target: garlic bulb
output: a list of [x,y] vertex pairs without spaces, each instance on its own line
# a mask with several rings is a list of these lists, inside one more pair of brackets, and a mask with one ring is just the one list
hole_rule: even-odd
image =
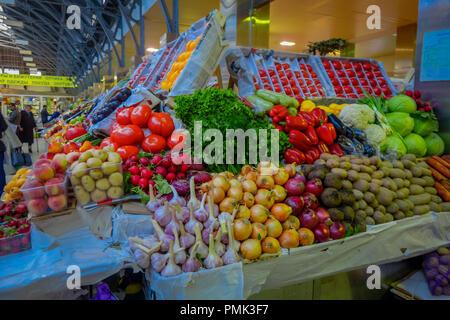
[[154,235],[147,236],[149,237],[144,238],[142,244],[147,247],[150,248],[152,248],[156,246],[159,242],[158,238]]
[[[214,195],[212,191],[210,192],[209,193],[209,197],[208,202],[205,206],[205,208],[209,213],[210,211],[210,207],[214,208],[213,209],[213,213],[212,214],[216,219],[219,215],[219,206],[215,204],[214,203]],[[213,186],[212,189],[213,191]]]
[[[235,246],[234,232],[229,232],[229,244],[227,247],[227,249],[222,257],[223,261],[225,265],[231,264],[240,261],[240,258],[237,252],[237,248],[239,248]],[[228,230],[233,230],[233,227],[230,220],[227,223]]]
[[202,265],[201,263],[196,256],[198,247],[198,244],[195,244],[192,250],[192,253],[183,265],[182,267],[182,271],[185,272],[195,272],[201,269]]
[[154,217],[155,219],[161,227],[164,227],[168,225],[172,219],[171,217],[169,204],[168,202],[164,202],[164,205],[158,208],[154,213]]
[[179,203],[181,207],[186,206],[186,200],[178,195],[178,194],[175,188],[171,185],[170,184],[171,191],[172,189],[173,196],[171,200],[168,202],[172,205],[176,204],[174,203]]
[[185,230],[190,233],[193,234],[195,234],[195,226],[198,225],[201,231],[203,228],[203,224],[196,220],[196,219],[194,215],[193,208],[192,204],[191,203],[189,208],[190,212],[190,219],[185,225]]
[[214,231],[218,229],[220,225],[216,217],[214,217],[213,206],[214,202],[213,201],[212,192],[211,195],[208,199],[208,208],[209,214],[208,221],[207,219],[204,223],[204,227],[208,229],[210,229]]
[[163,201],[160,199],[156,198],[153,194],[153,187],[150,183],[149,185],[149,193],[150,199],[146,206],[151,212],[155,212],[159,207],[163,206]]
[[177,219],[174,206],[173,208],[172,206],[172,217],[171,222],[167,225],[165,229],[165,233],[169,235],[174,235],[173,230],[175,229],[179,234],[180,230],[180,225]]
[[175,203],[174,207],[176,211],[176,214],[177,220],[185,224],[189,221],[190,217],[190,213],[188,208],[186,207],[182,207],[178,204],[180,203]]
[[148,268],[150,264],[150,258],[145,252],[140,249],[136,249],[134,252],[134,257],[137,265],[144,269]]
[[204,206],[207,194],[205,193],[202,198],[201,205],[200,203],[200,208],[194,211],[194,215],[197,220],[201,222],[205,222],[208,218],[208,214]]
[[195,237],[191,234],[186,232],[182,223],[180,223],[180,245],[183,247],[188,249],[189,248],[195,243]]
[[222,266],[223,265],[223,261],[220,256],[216,253],[215,248],[215,244],[214,242],[212,233],[210,233],[209,238],[209,252],[207,257],[205,258],[204,263],[207,269],[210,269]]
[[225,252],[225,248],[226,249],[225,245],[221,242],[222,230],[219,228],[216,235],[215,242],[215,250],[218,255],[222,257]]
[[154,228],[156,235],[160,241],[163,241],[163,245],[162,243],[160,250],[162,252],[167,252],[169,249],[170,242],[174,240],[174,237],[165,233],[164,232],[159,225],[156,220],[152,219],[151,220],[152,224]]
[[174,256],[174,260],[176,264],[183,264],[186,260],[187,256],[186,255],[185,248],[181,247],[179,240],[178,233],[175,227],[173,228],[173,232],[175,239],[174,246],[174,250],[183,249]]
[[169,253],[164,254],[158,253],[153,253],[150,258],[152,267],[156,272],[160,273],[161,271],[165,266],[169,258]]
[[[199,225],[197,225],[199,224],[195,225],[195,230],[196,240],[195,244],[199,244],[198,245],[197,253],[201,256],[199,257],[203,259],[206,258],[208,254],[208,246],[203,242]],[[193,247],[191,247],[189,251],[190,256],[191,255],[193,250]]]
[[169,249],[169,259],[167,264],[161,272],[161,275],[165,277],[170,277],[178,275],[182,272],[181,268],[175,263],[174,256],[174,243],[173,240],[170,244]]
[[193,175],[190,179],[190,198],[187,204],[188,206],[189,207],[192,203],[192,205],[195,211],[196,210],[200,207],[200,202],[197,198],[196,194],[195,193],[195,186],[194,177]]

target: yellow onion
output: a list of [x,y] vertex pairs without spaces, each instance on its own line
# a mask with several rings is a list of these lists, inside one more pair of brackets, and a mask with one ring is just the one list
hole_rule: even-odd
[[235,187],[242,188],[242,186],[241,182],[237,179],[232,178],[234,179],[229,180],[230,187]]
[[294,164],[289,164],[284,167],[284,168],[289,175],[290,178],[294,177],[296,173],[295,166]]
[[215,177],[214,176],[213,181],[212,179],[214,187],[218,188],[222,188],[226,193],[230,187],[230,185],[228,181],[224,176],[219,175]]
[[289,173],[283,168],[279,168],[277,173],[273,176],[274,180],[277,185],[283,185],[288,181],[289,177]]
[[285,188],[280,185],[275,185],[273,189],[272,190],[272,196],[275,202],[275,203],[282,202],[284,201],[287,196],[287,192]]
[[204,182],[206,183],[202,183],[200,187],[200,190],[204,193],[205,193],[209,192],[210,188],[211,187],[210,182]]
[[256,181],[257,177],[257,173],[253,171],[252,171],[248,173],[247,172],[246,179],[249,180]]
[[225,193],[223,189],[219,187],[216,187],[212,189],[214,201],[215,204],[219,204],[220,203],[224,200],[225,196]]
[[242,218],[245,219],[250,219],[250,215],[251,215],[250,209],[246,206],[245,205],[241,205],[240,204],[239,209],[236,215],[236,219]]
[[270,217],[266,220],[265,225],[268,230],[268,236],[271,237],[278,238],[281,234],[283,231],[283,229],[281,223],[277,220],[274,218]]
[[289,229],[284,231],[283,232],[278,239],[282,247],[287,249],[291,248],[295,248],[299,246],[299,235],[297,231],[293,229]]
[[218,176],[222,176],[226,178],[228,180],[233,178],[234,177],[233,173],[232,173],[228,171],[224,171],[226,172],[222,172],[218,174]]
[[283,222],[282,227],[283,225],[283,230],[290,229],[294,229],[296,230],[300,228],[300,220],[295,216],[291,215]]
[[292,212],[292,208],[289,206],[283,203],[277,203],[273,205],[271,209],[271,213],[275,218],[281,222],[282,222],[286,221],[289,216]]
[[255,182],[256,181],[250,180],[246,180],[242,182],[242,186],[244,191],[246,192],[250,192],[251,194],[255,195],[257,191],[257,186]]
[[255,196],[255,203],[258,204],[262,205],[268,209],[269,209],[273,206],[274,202],[274,199],[270,191],[265,189],[259,189],[256,195]]
[[244,165],[241,170],[241,174],[244,176],[248,174],[248,173],[253,171],[252,167],[249,165]]
[[280,248],[280,244],[278,240],[272,237],[267,237],[261,242],[262,252],[265,253],[271,254],[279,252]]
[[258,222],[260,223],[264,223],[267,219],[269,214],[269,210],[265,207],[259,204],[256,204],[250,208],[250,220],[254,223]]
[[238,219],[234,221],[234,228],[233,226],[234,232],[234,236],[236,240],[243,241],[249,238],[252,232],[252,225],[248,219]]
[[243,192],[242,188],[238,187],[230,187],[232,188],[228,189],[227,196],[235,199],[241,201],[243,197]]
[[275,183],[273,177],[268,175],[258,175],[256,180],[256,184],[258,188],[261,188],[271,190],[274,186]]
[[241,243],[240,250],[241,254],[243,258],[249,260],[253,260],[259,258],[261,254],[262,250],[261,246],[260,241],[259,241],[255,239],[248,239]]
[[250,192],[245,192],[243,196],[243,200],[245,205],[250,208],[251,207],[254,205],[255,201],[253,194],[249,193]]
[[267,228],[264,224],[260,223],[253,223],[252,226],[252,233],[250,237],[254,239],[260,240],[264,239],[267,235]]
[[239,204],[238,200],[235,199],[230,197],[227,197],[219,204],[219,208],[221,212],[227,212],[231,214],[232,214],[235,207]]

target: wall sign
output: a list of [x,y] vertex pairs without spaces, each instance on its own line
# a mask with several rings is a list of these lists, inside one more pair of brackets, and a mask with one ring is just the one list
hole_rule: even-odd
[[450,28],[445,30],[442,30],[425,33],[423,41],[422,56],[420,75],[420,81],[450,81],[450,65],[449,61],[450,53]]
[[0,84],[30,86],[58,87],[64,87],[71,88],[75,87],[73,82],[73,78],[69,77],[47,76],[40,76],[22,75],[4,74],[0,74]]

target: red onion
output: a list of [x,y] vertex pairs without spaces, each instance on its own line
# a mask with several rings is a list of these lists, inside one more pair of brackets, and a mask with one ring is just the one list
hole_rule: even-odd
[[174,244],[173,240],[170,244],[169,251],[169,260],[167,264],[161,272],[161,275],[165,277],[170,277],[178,275],[182,273],[182,271],[180,267],[175,263],[174,250]]
[[319,205],[318,199],[317,198],[314,194],[307,192],[302,195],[302,196],[304,203],[304,208],[309,209],[316,209]]
[[314,229],[314,233],[315,239],[319,242],[326,242],[329,240],[330,236],[330,231],[328,227],[324,224],[320,224]]
[[329,214],[327,210],[321,207],[320,207],[315,210],[315,212],[319,219],[319,222],[322,223],[326,224],[327,226],[331,226],[333,223]]
[[305,185],[304,184],[301,180],[293,178],[292,178],[288,180],[284,186],[289,196],[299,196],[303,193],[305,189]]
[[330,234],[332,239],[334,240],[344,238],[346,232],[344,226],[339,222],[334,222],[332,226],[330,228]]
[[305,189],[306,191],[315,195],[318,196],[322,193],[323,189],[323,185],[321,180],[318,178],[314,178],[306,183]]
[[283,202],[292,208],[292,213],[294,216],[298,216],[302,213],[304,204],[303,198],[300,196],[291,196],[287,198],[285,198],[287,199]]
[[190,190],[189,183],[185,180],[177,180],[173,182],[172,181],[172,186],[176,189],[177,193],[181,196],[186,196],[188,195]]
[[306,183],[306,179],[304,175],[303,176],[303,172],[299,171],[297,171],[293,178],[296,179],[300,180],[301,181],[305,184]]
[[319,219],[313,209],[307,209],[303,211],[303,212],[300,216],[300,224],[301,226],[312,230],[313,229],[319,224]]

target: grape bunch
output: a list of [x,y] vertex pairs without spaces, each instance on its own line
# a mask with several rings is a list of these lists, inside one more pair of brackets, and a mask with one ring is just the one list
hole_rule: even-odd
[[127,87],[125,87],[120,91],[113,97],[101,108],[95,112],[92,117],[92,124],[95,124],[99,122],[104,119],[112,113],[125,101],[126,101],[131,94],[131,89]]

